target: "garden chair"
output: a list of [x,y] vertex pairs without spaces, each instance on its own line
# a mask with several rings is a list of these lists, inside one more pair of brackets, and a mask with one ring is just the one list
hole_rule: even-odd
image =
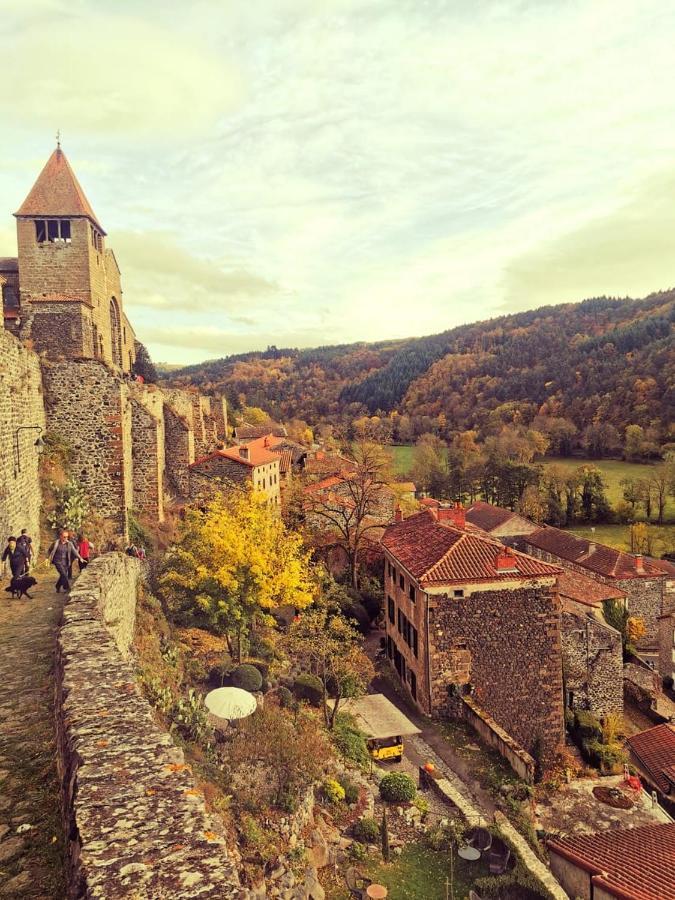
[[363,900],[367,887],[371,884],[371,880],[365,876],[353,867],[349,867],[345,873],[346,884],[351,896]]
[[478,827],[473,827],[468,833],[465,838],[467,843],[483,853],[489,850],[492,844],[492,835],[486,828]]
[[489,871],[491,875],[500,875],[505,873],[508,865],[511,853],[510,848],[501,841],[497,839],[493,843],[488,855]]

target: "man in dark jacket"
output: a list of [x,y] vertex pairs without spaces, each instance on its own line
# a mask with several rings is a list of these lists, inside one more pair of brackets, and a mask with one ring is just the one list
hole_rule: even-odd
[[73,543],[69,539],[69,534],[67,530],[62,530],[59,537],[52,545],[49,551],[48,558],[50,562],[55,566],[59,574],[59,578],[56,583],[56,590],[58,594],[62,587],[65,591],[69,591],[70,587],[68,575],[69,569],[75,559],[82,561],[81,557]]

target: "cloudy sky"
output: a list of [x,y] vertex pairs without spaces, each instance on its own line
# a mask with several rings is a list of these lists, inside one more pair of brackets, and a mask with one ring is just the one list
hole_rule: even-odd
[[82,0],[0,0],[0,209],[0,256],[16,253],[13,217],[62,129],[64,148],[103,225],[123,271],[125,309],[157,360],[185,362],[268,346],[303,346],[430,333],[491,315],[602,294],[639,296],[675,283],[675,4],[656,0],[235,0],[118,0],[111,4]]

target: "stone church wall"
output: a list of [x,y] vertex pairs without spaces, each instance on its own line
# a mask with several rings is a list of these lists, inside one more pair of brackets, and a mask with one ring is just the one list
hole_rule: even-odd
[[39,430],[16,430],[21,426],[45,426],[42,379],[39,358],[9,333],[0,328],[0,539],[3,544],[7,536],[18,533],[25,527],[32,537],[36,554],[39,549],[41,495],[38,475],[39,451],[34,444],[40,434]]
[[102,516],[115,522],[122,534],[127,532],[127,511],[133,504],[132,447],[132,413],[127,384],[116,377],[103,363],[93,360],[70,360],[61,362],[44,362],[43,367],[48,428],[66,438],[74,452],[72,473],[83,484],[96,511]]
[[151,707],[139,690],[129,650],[133,636],[139,563],[115,552],[94,560],[78,580],[66,604],[57,644],[55,675],[56,693],[57,766],[63,789],[64,830],[68,837],[67,860],[68,896],[95,898],[154,898],[217,897],[227,900],[245,897],[221,821],[207,812],[205,800],[181,751],[156,722]]

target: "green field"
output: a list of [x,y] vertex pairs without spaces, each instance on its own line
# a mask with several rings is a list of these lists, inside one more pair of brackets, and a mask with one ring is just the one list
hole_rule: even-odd
[[[621,480],[628,478],[639,479],[648,479],[653,466],[650,464],[632,463],[619,460],[598,460],[578,458],[549,458],[542,460],[543,466],[558,465],[567,470],[571,471],[582,465],[593,465],[602,472],[605,484],[607,497],[612,505],[623,499],[623,489],[620,484]],[[675,504],[671,498],[666,510],[666,517],[675,517]]]
[[412,466],[414,445],[394,445],[389,448],[392,452],[394,463],[394,468],[397,475],[408,475]]
[[[629,531],[629,525],[596,525],[593,532],[590,526],[577,526],[566,529],[588,539],[593,539],[600,543],[615,547],[622,550],[630,552]],[[652,524],[650,531],[652,542],[651,554],[658,557],[666,553],[671,553],[675,551],[675,525],[666,525],[661,527]]]

